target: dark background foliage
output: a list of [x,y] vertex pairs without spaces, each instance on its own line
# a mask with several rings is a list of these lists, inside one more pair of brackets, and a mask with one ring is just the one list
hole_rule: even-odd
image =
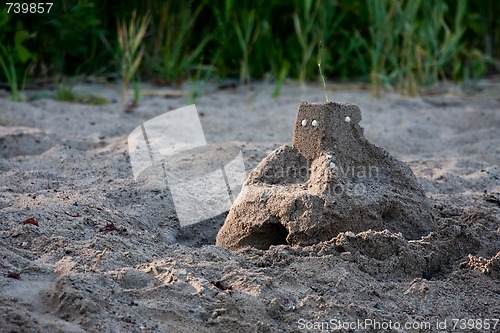
[[[7,13],[5,5],[0,12],[0,42],[13,56],[18,77],[26,76],[27,80],[65,76],[86,75],[102,76],[117,73],[117,20],[129,20],[135,9],[138,16],[149,15],[151,19],[147,33],[143,41],[146,51],[138,73],[141,80],[169,83],[199,76],[202,71],[212,77],[235,77],[261,79],[268,75],[276,80],[286,77],[307,80],[317,79],[317,43],[321,39],[324,46],[322,65],[326,77],[331,80],[380,80],[385,84],[396,84],[408,77],[408,72],[415,73],[415,79],[419,85],[432,83],[436,81],[419,75],[425,68],[436,67],[440,78],[459,80],[476,79],[495,71],[495,59],[500,59],[500,21],[495,18],[500,11],[500,2],[494,0],[464,1],[466,8],[463,17],[459,17],[459,1],[420,1],[392,0],[382,1],[385,13],[383,18],[374,11],[374,0],[313,0],[237,1],[229,0],[201,1],[151,0],[143,1],[121,0],[56,0],[50,14],[21,14]],[[438,65],[432,62],[441,46],[452,48]],[[444,46],[447,29],[457,36],[458,42]],[[434,50],[429,50],[424,42],[434,35],[438,44]],[[401,29],[383,30],[390,22],[402,22]],[[376,58],[376,44],[383,50],[382,58]],[[411,31],[411,43],[404,39],[405,31]],[[239,37],[238,28],[243,37],[249,36],[245,45]],[[410,8],[411,3],[417,3],[413,15]],[[5,74],[0,72],[0,81],[6,81]],[[308,56],[306,48],[313,50]],[[301,33],[305,44],[301,44]]]

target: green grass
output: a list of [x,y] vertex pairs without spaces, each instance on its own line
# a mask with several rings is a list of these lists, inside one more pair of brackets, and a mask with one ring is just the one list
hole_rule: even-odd
[[293,15],[293,21],[298,43],[299,43],[301,51],[299,76],[300,83],[305,83],[308,70],[307,71],[307,66],[314,50],[319,41],[318,33],[314,30],[319,27],[315,26],[316,17],[320,8],[321,1],[319,0],[311,1],[313,0],[307,0],[303,1],[299,1],[296,11]]
[[280,94],[282,85],[283,85],[287,77],[290,70],[290,64],[288,61],[284,61],[282,66],[280,68],[278,73],[275,77],[276,81],[275,87],[272,94],[273,97],[278,97]]
[[405,94],[413,96],[419,94],[419,87],[432,85],[441,79],[458,78],[463,58],[466,53],[466,47],[462,39],[465,30],[464,21],[467,0],[457,0],[455,11],[450,18],[449,8],[446,1],[442,0],[431,1],[417,0],[405,2],[398,0],[379,1],[375,0],[369,0],[369,11],[371,24],[370,35],[373,45],[369,50],[371,61],[371,80],[374,95],[378,95],[383,86],[392,87]]
[[156,34],[154,37],[153,57],[150,61],[156,72],[166,82],[172,84],[177,83],[180,79],[185,78],[190,71],[195,69],[198,65],[197,61],[205,47],[212,37],[212,34],[205,34],[197,44],[193,43],[192,36],[195,32],[195,24],[204,6],[204,2],[189,1],[184,5],[179,6],[175,1],[169,0],[164,2],[160,10],[160,16],[157,23]]
[[76,97],[76,96],[73,90],[74,87],[72,83],[62,80],[58,85],[56,93],[56,99],[60,101],[71,102],[75,101]]
[[[143,43],[143,39],[146,33],[150,20],[149,15],[144,15],[140,18],[137,18],[136,12],[134,11],[128,23],[123,20],[119,22],[117,27],[118,35],[118,43],[120,59],[120,65],[122,81],[121,100],[123,106],[128,102],[128,92],[130,81],[133,80],[140,66],[145,50],[145,46]],[[138,88],[134,92],[134,102],[139,100],[137,94]]]
[[[28,78],[85,75],[106,75],[115,72],[118,57],[118,71],[123,79],[122,96],[128,94],[128,86],[140,80],[179,85],[185,80],[197,79],[199,68],[206,68],[211,77],[239,77],[242,84],[272,76],[275,83],[274,96],[278,96],[285,79],[292,78],[304,83],[317,78],[315,58],[319,56],[321,75],[334,81],[351,80],[371,81],[374,96],[388,88],[412,96],[442,80],[476,81],[489,70],[500,70],[497,60],[500,56],[500,22],[494,14],[500,10],[500,2],[475,2],[464,0],[299,0],[266,2],[262,0],[174,1],[113,1],[83,0],[65,10],[61,15],[52,17],[0,15],[0,45],[11,45],[13,50],[0,50],[0,81],[7,81],[14,97],[18,98],[18,78],[27,61],[25,56],[29,54],[34,63],[27,72]],[[323,55],[317,54],[319,40],[323,45]]]
[[18,88],[17,75],[12,50],[1,45],[0,46],[0,66],[2,70],[3,74],[7,81],[10,88],[11,96],[12,101],[19,101],[20,99]]
[[256,14],[255,10],[251,10],[241,16],[238,12],[234,13],[233,18],[234,29],[237,36],[239,46],[242,53],[240,69],[240,81],[245,84],[250,84],[250,76],[249,61],[250,55],[260,33],[260,26],[257,22]]
[[328,45],[344,18],[345,14],[337,10],[337,1],[333,0],[324,1],[318,0],[308,0],[300,1],[296,1],[295,11],[293,14],[293,23],[297,41],[300,46],[300,59],[297,65],[299,69],[298,79],[304,84],[308,78],[307,74],[312,72],[312,67],[310,67],[310,61],[316,48],[320,41]]
[[101,97],[87,94],[78,94],[74,92],[74,82],[70,79],[63,79],[58,85],[56,93],[56,99],[63,102],[84,104],[95,105],[104,105],[108,103],[107,100]]

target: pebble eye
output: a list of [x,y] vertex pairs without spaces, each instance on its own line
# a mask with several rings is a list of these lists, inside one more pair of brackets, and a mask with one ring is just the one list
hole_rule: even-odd
[[346,116],[344,120],[347,124],[348,123],[351,121],[351,118],[348,116]]
[[318,125],[318,121],[317,120],[313,120],[311,124],[314,128],[315,127]]
[[301,123],[301,124],[303,127],[307,126],[307,120],[305,119],[303,119]]

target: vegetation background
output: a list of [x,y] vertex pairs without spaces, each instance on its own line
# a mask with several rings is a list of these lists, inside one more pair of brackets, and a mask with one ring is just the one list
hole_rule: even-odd
[[[286,78],[302,81],[319,80],[318,67],[319,59],[324,75],[330,80],[370,81],[375,95],[386,86],[411,95],[418,94],[419,90],[443,80],[473,82],[487,74],[498,73],[500,54],[500,0],[291,0],[213,0],[149,0],[143,1],[121,0],[55,0],[50,14],[24,13],[7,13],[7,5],[3,4],[0,13],[0,81],[14,95],[27,84],[39,82],[63,82],[64,78],[77,76],[120,77],[125,84],[146,81],[161,85],[177,85],[187,79],[195,80],[234,77],[246,84],[254,79],[272,79],[278,88]],[[318,54],[320,40],[324,50]]]

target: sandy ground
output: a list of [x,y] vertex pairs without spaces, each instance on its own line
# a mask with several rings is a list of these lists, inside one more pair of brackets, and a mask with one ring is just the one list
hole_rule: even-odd
[[[134,183],[127,147],[127,135],[138,125],[169,110],[187,105],[186,97],[144,97],[140,106],[131,113],[124,113],[116,102],[101,106],[70,104],[43,98],[17,104],[0,97],[0,307],[0,332],[323,332],[337,330],[356,332],[384,331],[397,332],[496,332],[500,329],[500,113],[499,84],[487,84],[481,91],[468,95],[432,95],[414,99],[388,94],[373,100],[367,91],[338,87],[329,93],[330,100],[354,102],[361,108],[366,138],[408,164],[436,206],[438,228],[420,240],[410,241],[389,232],[342,233],[332,240],[308,247],[275,246],[266,251],[249,248],[234,252],[215,246],[215,238],[226,214],[188,227],[180,228],[170,193],[147,182]],[[248,172],[272,150],[291,141],[297,107],[301,100],[322,101],[322,88],[285,85],[279,98],[271,98],[272,87],[257,83],[251,97],[246,89],[218,90],[213,86],[196,103],[208,143],[235,143],[242,148]],[[113,101],[119,99],[113,87],[79,86],[77,91],[99,93]],[[115,231],[98,230],[113,222]],[[22,222],[33,217],[39,226]],[[101,262],[93,268],[101,253]]]

